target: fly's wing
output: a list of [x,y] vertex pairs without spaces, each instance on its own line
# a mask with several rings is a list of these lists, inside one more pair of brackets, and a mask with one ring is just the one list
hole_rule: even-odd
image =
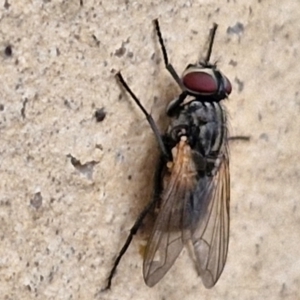
[[[218,280],[223,270],[227,257],[229,237],[229,212],[230,190],[229,158],[227,148],[225,150],[222,157],[220,157],[219,166],[216,167],[216,173],[207,183],[206,188],[199,182],[194,194],[194,202],[199,203],[201,209],[195,226],[192,233],[192,240],[196,261],[196,268],[206,288],[212,288]],[[203,198],[203,188],[206,189],[205,196]]]
[[163,192],[161,197],[162,204],[156,220],[154,226],[152,233],[147,244],[143,267],[143,272],[145,283],[151,287],[161,280],[174,263],[181,251],[186,240],[191,237],[189,228],[184,224],[185,218],[183,217],[187,201],[191,198],[196,185],[195,166],[191,157],[190,148],[183,140],[176,147],[177,149],[176,158],[172,164],[169,168],[169,173],[165,175]]

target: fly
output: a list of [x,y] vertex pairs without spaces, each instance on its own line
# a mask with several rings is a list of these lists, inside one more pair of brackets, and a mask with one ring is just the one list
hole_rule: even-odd
[[151,234],[146,247],[143,265],[143,274],[145,283],[151,287],[161,280],[171,267],[181,252],[185,244],[190,243],[193,250],[196,269],[206,288],[211,288],[216,284],[224,268],[228,251],[229,227],[230,178],[229,169],[228,136],[226,112],[221,103],[231,92],[232,88],[230,81],[210,60],[217,24],[211,30],[208,50],[205,59],[195,64],[188,65],[180,78],[174,68],[169,61],[157,18],[154,22],[155,28],[161,48],[166,68],[181,89],[180,95],[169,103],[166,112],[171,121],[166,133],[162,135],[152,117],[146,110],[122,77],[120,72],[116,76],[122,85],[142,111],[156,137],[161,153],[159,164],[156,173],[154,196],[152,200],[141,213],[133,226],[125,243],[118,255],[108,278],[105,290],[111,287],[112,279],[119,263],[148,212],[156,207],[159,211]]

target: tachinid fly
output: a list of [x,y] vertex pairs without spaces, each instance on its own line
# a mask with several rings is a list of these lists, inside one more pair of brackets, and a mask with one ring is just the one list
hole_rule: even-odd
[[171,119],[169,127],[165,134],[161,135],[159,130],[152,117],[145,109],[125,81],[120,73],[116,75],[122,85],[140,108],[146,117],[157,139],[161,152],[160,162],[156,174],[154,197],[140,215],[131,230],[127,240],[116,259],[108,279],[106,289],[110,288],[112,279],[118,265],[147,213],[155,207],[159,210],[155,223],[146,248],[143,266],[143,272],[145,283],[151,287],[161,280],[171,267],[186,244],[192,245],[196,268],[206,288],[211,288],[216,284],[223,270],[227,257],[229,234],[229,209],[230,193],[229,158],[227,146],[228,134],[226,123],[226,113],[220,102],[231,93],[231,84],[227,77],[218,70],[216,65],[209,62],[217,26],[215,23],[211,31],[208,51],[204,61],[194,64],[188,65],[181,78],[177,74],[174,68],[169,62],[159,25],[158,20],[153,20],[162,51],[166,68],[182,90],[181,94],[168,105],[167,114]]

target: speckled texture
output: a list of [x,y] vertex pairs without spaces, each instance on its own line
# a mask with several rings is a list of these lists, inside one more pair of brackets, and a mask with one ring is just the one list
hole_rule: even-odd
[[[188,1],[184,0],[168,1],[107,1],[83,0],[83,7],[79,1],[37,1],[7,0],[0,3],[0,73],[1,77],[0,102],[0,299],[176,299],[299,299],[300,273],[299,233],[300,229],[299,194],[300,97],[299,92],[300,48],[299,1],[276,2],[271,0],[254,1]],[[230,114],[230,130],[233,135],[251,135],[250,142],[232,142],[230,146],[232,186],[231,215],[231,236],[228,261],[218,284],[212,290],[206,290],[197,276],[186,249],[174,266],[158,285],[151,289],[144,285],[142,275],[142,258],[138,250],[144,242],[145,234],[136,237],[120,265],[111,292],[100,293],[113,261],[135,219],[151,196],[151,182],[158,151],[154,137],[144,117],[116,82],[113,74],[120,69],[132,88],[155,118],[162,125],[164,106],[180,91],[164,67],[151,21],[159,17],[170,60],[180,73],[188,63],[196,61],[207,39],[208,29],[217,21],[219,27],[212,57],[233,83],[233,93],[226,105]],[[105,107],[106,117],[102,122],[95,122],[95,110]]]

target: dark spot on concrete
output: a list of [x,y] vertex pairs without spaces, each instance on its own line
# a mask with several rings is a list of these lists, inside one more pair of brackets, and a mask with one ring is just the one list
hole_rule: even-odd
[[64,99],[64,104],[67,108],[71,109],[71,103],[68,101],[70,100]]
[[133,52],[129,51],[127,54],[127,57],[131,59],[131,57],[132,59],[134,55]]
[[157,53],[153,53],[151,56],[151,61],[152,59],[155,63],[155,64],[159,65],[161,61],[161,57],[157,55],[155,54]]
[[261,113],[258,113],[258,120],[261,121],[262,120],[262,116]]
[[266,133],[262,133],[259,137],[261,139],[265,141],[269,141],[269,138],[267,134]]
[[99,162],[92,160],[93,161],[89,161],[83,164],[77,159],[70,154],[68,154],[67,157],[71,159],[71,163],[74,167],[77,170],[84,175],[90,180],[92,180],[94,166],[98,164]]
[[260,251],[260,245],[259,244],[255,244],[255,254],[258,255],[259,255]]
[[233,35],[234,34],[239,35],[244,32],[244,25],[242,23],[238,22],[233,26],[232,27],[228,27],[227,32],[227,34]]
[[4,7],[5,9],[9,9],[10,5],[8,1],[9,0],[5,0]]
[[244,83],[236,77],[234,80],[237,84],[238,86],[238,92],[241,92],[244,88]]
[[42,196],[40,192],[39,192],[35,193],[35,194],[31,200],[30,198],[30,205],[36,209],[38,209],[42,206],[42,202],[43,200]]
[[286,298],[287,296],[287,292],[286,283],[283,283],[280,291],[280,295],[282,298]]
[[1,200],[0,202],[0,206],[11,206],[10,200]]
[[95,117],[97,122],[101,122],[105,119],[106,115],[106,113],[104,109],[104,107],[101,108],[96,110],[95,114],[94,115]]
[[93,34],[92,36],[94,41],[95,41],[96,45],[99,46],[100,44],[100,42],[97,37]]
[[125,49],[123,42],[122,45],[119,49],[116,50],[114,54],[116,55],[114,56],[121,57],[126,53],[126,47]]
[[236,61],[232,60],[230,60],[229,65],[232,65],[233,67],[237,66],[238,63]]
[[81,261],[82,257],[82,254],[80,252],[77,256],[77,260],[80,261]]
[[23,100],[23,105],[21,109],[21,114],[24,120],[26,117],[26,112],[25,114],[26,108],[26,106],[28,102],[28,100],[26,97],[24,101]]
[[6,46],[4,52],[7,57],[11,57],[12,55],[12,47],[13,46],[10,45]]

